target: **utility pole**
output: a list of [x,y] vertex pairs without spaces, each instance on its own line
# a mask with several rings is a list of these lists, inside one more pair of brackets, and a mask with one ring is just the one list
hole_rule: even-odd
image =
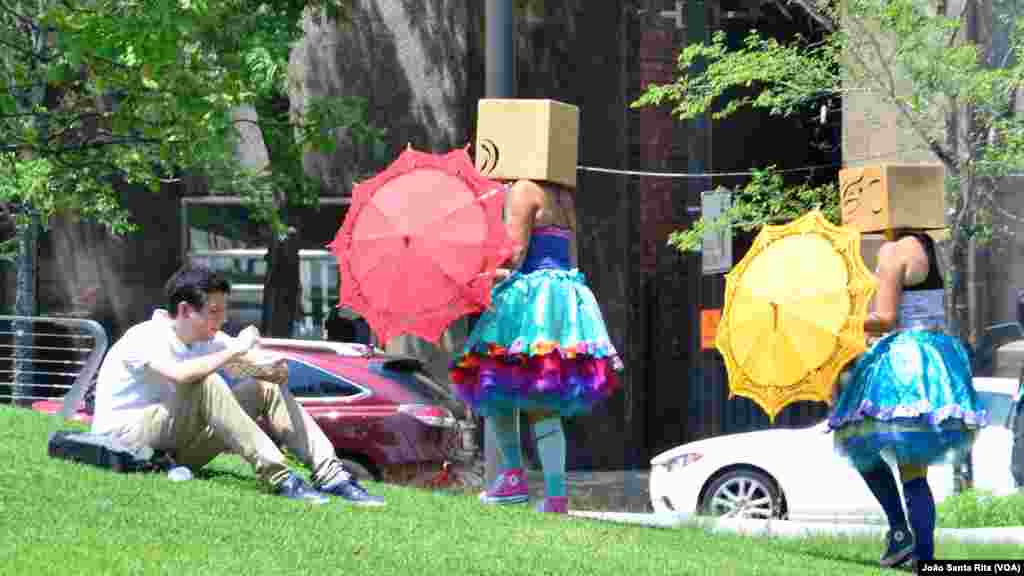
[[[485,9],[485,98],[514,98],[514,21],[512,0],[486,0]],[[485,484],[490,485],[496,477],[498,455],[497,450],[497,441],[493,427],[485,422],[484,430]]]

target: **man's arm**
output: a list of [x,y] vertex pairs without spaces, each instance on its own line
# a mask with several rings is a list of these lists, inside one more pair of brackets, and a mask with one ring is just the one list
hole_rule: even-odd
[[258,332],[243,330],[236,339],[226,339],[224,348],[198,357],[185,360],[179,360],[167,357],[150,360],[147,367],[168,379],[177,385],[185,385],[200,381],[221,368],[230,361],[243,356],[255,345],[259,337]]
[[239,356],[244,355],[246,351],[231,348],[227,348],[216,352],[188,360],[162,359],[151,361],[147,364],[148,368],[165,377],[177,385],[185,385],[200,381],[219,369],[231,360]]

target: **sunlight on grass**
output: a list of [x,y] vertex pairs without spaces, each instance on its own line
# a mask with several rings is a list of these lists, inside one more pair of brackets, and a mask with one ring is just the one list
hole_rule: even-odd
[[[709,534],[698,528],[656,529],[537,514],[528,507],[497,508],[480,506],[472,495],[448,495],[374,483],[369,489],[388,498],[386,509],[351,508],[337,501],[317,508],[270,495],[241,460],[230,456],[220,457],[193,481],[174,484],[161,475],[124,475],[47,458],[45,437],[60,424],[47,416],[0,406],[0,427],[7,432],[0,454],[0,548],[3,574],[338,574],[396,575],[445,573],[466,574],[608,574],[618,576],[648,574],[878,574],[879,542],[820,539],[801,541],[770,540]],[[947,545],[939,547],[943,557],[1008,558],[1012,548]]]
[[1024,492],[1003,496],[995,496],[990,493],[972,490],[955,495],[940,504],[938,508],[939,525],[962,528],[1001,526],[1024,526]]

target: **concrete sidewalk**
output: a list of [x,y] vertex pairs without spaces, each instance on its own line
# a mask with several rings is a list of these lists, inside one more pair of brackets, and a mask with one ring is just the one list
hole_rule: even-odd
[[[649,492],[649,472],[645,470],[616,470],[614,471],[568,471],[566,480],[568,492],[573,506],[577,508],[610,512],[651,512]],[[544,489],[543,475],[540,470],[531,469],[526,471],[532,500],[538,500],[543,497]]]
[[[690,524],[700,526],[714,533],[731,533],[763,537],[800,538],[810,536],[869,536],[883,538],[887,529],[886,525],[874,524],[838,524],[822,522],[800,522],[784,520],[749,520],[700,517],[689,514],[670,514],[611,512],[572,510],[569,514],[575,517],[667,528]],[[949,540],[968,543],[993,544],[1015,544],[1024,546],[1024,527],[1007,527],[1002,528],[950,529],[940,528],[935,531],[937,540]]]
[[[793,521],[787,520],[749,520],[710,518],[683,513],[653,513],[650,504],[649,489],[649,472],[645,470],[619,471],[571,471],[566,475],[572,508],[570,514],[575,517],[667,528],[690,524],[697,524],[712,532],[741,534],[766,537],[797,538],[816,535],[884,537],[887,527],[882,524],[867,524]],[[971,543],[1015,544],[1024,546],[1024,527],[953,529],[939,528],[936,532],[936,538]],[[538,470],[529,470],[527,474],[532,500],[543,497],[543,474]]]

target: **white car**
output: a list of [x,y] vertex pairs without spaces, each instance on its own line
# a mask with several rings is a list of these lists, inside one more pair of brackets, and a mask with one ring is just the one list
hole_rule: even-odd
[[[824,421],[806,429],[773,429],[716,437],[681,445],[651,459],[650,494],[654,512],[692,513],[741,518],[787,518],[793,520],[827,520],[839,522],[876,522],[884,518],[881,508],[853,467],[835,451],[832,434]],[[1012,420],[1020,400],[1018,380],[1008,378],[975,378],[974,383],[980,402],[989,410],[990,424],[979,432],[972,453],[974,488],[1004,495],[1019,489],[1011,473],[1011,456],[1013,444]],[[937,503],[953,493],[953,470],[949,461],[929,468],[928,479]]]

